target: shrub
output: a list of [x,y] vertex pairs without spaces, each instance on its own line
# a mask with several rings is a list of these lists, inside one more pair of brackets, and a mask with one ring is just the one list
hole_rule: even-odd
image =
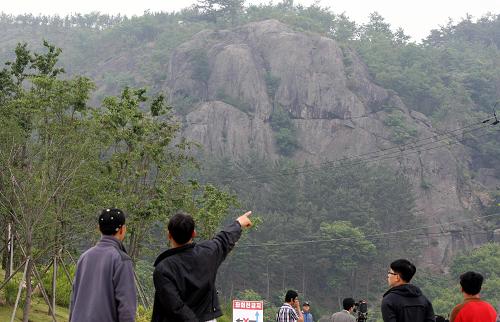
[[390,140],[394,143],[399,144],[403,144],[407,142],[411,139],[417,137],[418,133],[416,128],[407,124],[404,115],[401,111],[397,110],[390,113],[384,121],[385,125],[391,128],[391,132],[392,131]]
[[[66,275],[62,267],[58,266],[56,281],[56,304],[65,307],[69,307],[70,303],[72,288],[71,284]],[[48,294],[49,298],[52,298],[52,285],[53,267],[51,267],[43,277],[43,283],[44,287]],[[73,281],[75,271],[75,267],[71,265],[72,266],[66,266],[69,271],[70,276],[72,281]]]
[[[3,290],[5,299],[7,304],[11,306],[13,306],[15,303],[18,291],[19,284],[22,279],[22,273],[17,273],[5,286]],[[26,289],[23,285],[23,289],[21,294],[20,303],[19,301],[20,308],[24,306],[26,291]]]
[[281,80],[278,76],[274,76],[268,71],[265,76],[266,87],[268,95],[271,100],[274,100],[275,95],[279,87]]
[[290,128],[281,128],[276,134],[276,141],[280,154],[286,156],[290,156],[294,153],[298,146],[297,138],[296,136],[296,132],[294,128],[288,129]]
[[200,49],[193,52],[191,59],[192,64],[193,68],[193,73],[192,77],[193,79],[207,83],[210,77],[211,71],[208,58],[206,52]]
[[151,321],[152,313],[152,308],[145,308],[144,306],[140,305],[139,305],[137,310],[136,317],[136,322],[149,322]]
[[298,145],[296,129],[288,112],[286,112],[282,107],[278,107],[273,109],[270,118],[270,125],[272,129],[275,133],[276,142],[278,149],[279,153],[285,156],[292,156],[298,147]]

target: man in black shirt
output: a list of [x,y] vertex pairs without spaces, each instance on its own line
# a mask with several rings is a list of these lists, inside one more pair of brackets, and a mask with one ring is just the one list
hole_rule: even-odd
[[155,295],[152,318],[152,322],[198,322],[211,321],[222,315],[215,287],[215,282],[218,268],[241,236],[242,228],[249,228],[253,224],[248,217],[252,212],[247,212],[222,230],[211,240],[194,243],[192,239],[196,236],[194,219],[189,215],[183,214],[176,214],[170,220],[168,226],[168,238],[171,244],[171,248],[160,255],[155,262],[155,270],[153,275],[155,290]]
[[381,307],[384,322],[434,322],[435,320],[432,304],[422,293],[418,287],[409,283],[416,272],[416,268],[412,263],[405,259],[400,259],[391,263],[387,278],[390,289],[384,294]]

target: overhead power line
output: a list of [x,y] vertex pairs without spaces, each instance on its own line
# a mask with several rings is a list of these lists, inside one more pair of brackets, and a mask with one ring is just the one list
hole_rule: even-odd
[[[362,236],[367,239],[384,237],[397,234],[407,233],[415,231],[448,225],[464,223],[489,218],[500,215],[500,213],[497,213],[489,215],[483,216],[470,219],[453,221],[418,227],[399,230],[380,233],[367,235]],[[342,237],[330,239],[311,240],[303,241],[291,241],[276,243],[249,244],[244,244],[238,245],[239,248],[256,247],[265,247],[288,246],[292,246],[312,244],[325,243],[349,240],[359,238],[357,237],[350,236],[346,237]],[[442,232],[445,233],[450,233],[448,232]]]
[[[435,141],[414,145],[417,141],[380,150],[323,162],[314,165],[310,165],[299,167],[293,169],[270,174],[226,177],[221,183],[227,183],[240,180],[252,180],[256,181],[261,179],[281,177],[291,175],[295,175],[318,171],[325,167],[333,169],[346,167],[384,160],[388,160],[405,156],[414,153],[419,153],[453,145],[463,142],[468,138],[457,139],[451,136],[450,134],[459,130],[461,131],[472,126],[472,124],[464,127],[446,132],[446,134],[436,135],[432,138],[441,137]],[[462,132],[462,135],[467,134],[489,127],[489,124],[481,124],[485,121],[473,124],[479,126]],[[424,149],[420,149],[449,139],[456,139],[456,141]],[[491,133],[486,133],[475,138],[482,137]],[[378,153],[392,151],[392,152],[380,154]],[[418,141],[423,141],[430,138],[426,138]],[[345,163],[350,160],[355,162]]]

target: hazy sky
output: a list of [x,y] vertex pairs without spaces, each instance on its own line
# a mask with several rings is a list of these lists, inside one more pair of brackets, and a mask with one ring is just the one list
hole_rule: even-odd
[[[415,40],[419,40],[427,35],[430,30],[446,24],[449,18],[458,21],[468,13],[477,18],[489,12],[500,15],[500,0],[365,0],[295,0],[296,4],[302,4],[306,6],[316,2],[325,7],[329,7],[336,13],[345,12],[350,18],[358,23],[366,22],[369,13],[376,11],[380,13],[394,28],[401,27]],[[140,15],[146,10],[157,11],[177,11],[198,2],[194,0],[86,0],[1,0],[0,11],[12,14],[28,13],[39,14],[54,14],[65,15],[71,13],[88,13],[94,11],[111,14]],[[269,3],[269,0],[247,0],[246,4]],[[282,1],[275,0],[274,4]]]

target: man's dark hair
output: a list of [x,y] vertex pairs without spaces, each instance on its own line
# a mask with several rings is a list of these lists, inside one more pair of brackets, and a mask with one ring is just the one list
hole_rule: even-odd
[[460,285],[461,285],[464,292],[469,295],[474,295],[478,294],[481,290],[482,284],[484,279],[483,277],[480,273],[472,272],[474,271],[470,271],[465,273],[460,276]]
[[354,306],[355,304],[355,300],[352,298],[346,298],[344,299],[343,300],[343,308],[344,310],[348,310]]
[[412,263],[405,259],[398,259],[390,264],[390,268],[396,273],[406,282],[410,282],[416,271],[416,267]]
[[288,290],[285,296],[285,302],[289,302],[293,299],[297,298],[298,297],[298,293],[296,291],[292,290]]
[[190,215],[181,213],[176,213],[169,221],[168,226],[168,230],[175,242],[181,245],[187,243],[192,237],[195,228],[195,224],[193,219]]
[[103,235],[107,235],[109,236],[117,234],[120,229],[125,223],[125,215],[123,211],[119,209],[115,208],[107,208],[102,210],[101,214],[99,215],[98,220],[99,229]]

